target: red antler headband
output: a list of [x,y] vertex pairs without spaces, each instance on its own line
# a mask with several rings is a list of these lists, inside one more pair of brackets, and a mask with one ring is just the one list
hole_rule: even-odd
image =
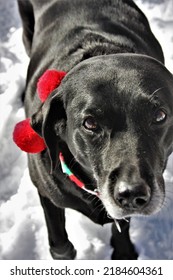
[[[18,147],[23,151],[27,152],[28,153],[37,153],[43,151],[46,147],[45,143],[42,137],[41,137],[34,131],[30,125],[30,118],[27,119],[22,121],[17,124],[16,125],[13,132],[13,140]],[[40,78],[38,81],[37,85],[37,89],[38,95],[41,101],[44,102],[48,97],[53,90],[59,86],[62,80],[65,76],[66,72],[54,70],[47,70]]]

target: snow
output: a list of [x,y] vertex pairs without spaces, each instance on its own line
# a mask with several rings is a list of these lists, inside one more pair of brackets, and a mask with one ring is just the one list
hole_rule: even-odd
[[[26,155],[19,150],[14,144],[12,140],[12,134],[13,128],[16,123],[24,118],[24,112],[21,101],[21,95],[24,88],[28,60],[23,47],[21,36],[22,30],[15,0],[4,1],[0,0],[0,51],[1,55],[0,60],[0,152],[1,155],[0,160],[0,259],[8,260],[33,259],[51,259],[48,246],[47,237],[47,232],[42,209],[40,205],[36,189],[31,183],[28,172]],[[160,213],[149,218],[142,217],[137,217],[132,219],[130,231],[131,238],[139,253],[139,259],[173,259],[173,192],[172,188],[173,180],[173,155],[171,155],[164,175],[166,183],[166,199],[164,207]],[[91,222],[87,218],[72,210],[67,210],[67,229],[70,239],[78,250],[77,259],[110,259],[111,249],[109,245],[110,235],[110,224],[103,227],[96,225]],[[166,65],[169,70],[173,72],[173,0],[167,0],[159,1],[153,0],[136,0],[136,2],[148,17],[153,31],[156,36],[159,40],[163,48],[166,60]]]

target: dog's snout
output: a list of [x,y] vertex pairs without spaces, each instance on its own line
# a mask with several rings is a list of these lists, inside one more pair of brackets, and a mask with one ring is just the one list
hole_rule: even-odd
[[149,186],[147,185],[143,182],[141,183],[129,184],[123,181],[120,181],[116,187],[114,194],[114,197],[117,204],[121,207],[127,210],[139,210],[145,207],[148,203],[150,199],[151,193]]

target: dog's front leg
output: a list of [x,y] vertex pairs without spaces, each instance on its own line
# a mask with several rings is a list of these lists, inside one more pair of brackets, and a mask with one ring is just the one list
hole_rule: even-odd
[[73,245],[72,244],[68,239],[68,237],[67,233],[65,229],[65,213],[64,209],[56,207],[49,199],[40,195],[40,198],[41,202],[44,212],[48,231],[48,235],[50,248],[50,252],[52,256],[54,259],[67,260],[74,259],[76,255],[76,250],[75,250]]
[[112,259],[121,260],[133,260],[137,259],[138,256],[132,243],[130,239],[129,232],[129,222],[124,220],[121,220],[117,223],[119,223],[121,230],[121,232],[119,232],[115,223],[112,224],[112,232],[111,245],[113,248]]

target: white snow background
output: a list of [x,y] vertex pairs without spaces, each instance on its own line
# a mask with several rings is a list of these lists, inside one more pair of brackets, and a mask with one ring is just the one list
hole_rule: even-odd
[[[40,206],[36,189],[32,184],[28,175],[27,160],[26,154],[21,152],[14,144],[12,140],[12,133],[14,125],[19,121],[25,118],[21,100],[21,95],[24,88],[28,59],[25,53],[21,37],[22,31],[16,0],[0,0],[0,259],[6,260],[51,259],[49,252],[47,237],[47,230],[45,224],[42,208]],[[173,156],[171,156],[166,170],[164,175],[166,183],[166,199],[163,210],[160,213],[149,218],[139,217],[132,219],[130,234],[133,241],[139,253],[139,259],[173,259]],[[94,224],[88,219],[75,211],[67,210],[67,229],[70,239],[78,250],[77,259],[110,259],[111,249],[109,245],[110,237],[110,224],[103,227]],[[153,31],[163,47],[167,67],[173,74],[173,0],[136,0],[136,2],[148,17]]]

